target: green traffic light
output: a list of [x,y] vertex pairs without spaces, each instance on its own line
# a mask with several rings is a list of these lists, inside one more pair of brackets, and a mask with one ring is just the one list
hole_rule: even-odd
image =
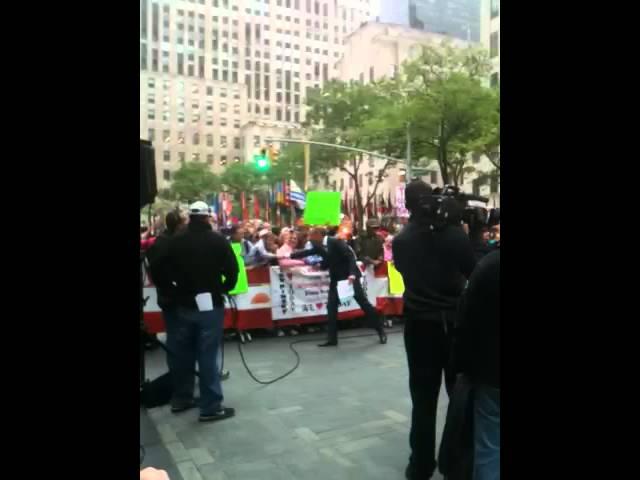
[[260,171],[265,171],[269,169],[270,165],[269,166],[269,161],[266,155],[255,155],[254,158],[254,162],[256,166],[256,169]]

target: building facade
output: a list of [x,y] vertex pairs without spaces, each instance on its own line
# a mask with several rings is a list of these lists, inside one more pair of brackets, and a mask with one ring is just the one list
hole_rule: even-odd
[[480,41],[480,0],[380,0],[380,12],[379,21],[385,23],[394,23],[425,31],[446,35],[468,41],[476,42]]
[[500,76],[500,0],[482,0],[481,9],[481,34],[482,44],[490,53],[492,65],[492,71],[490,79],[490,84],[492,87],[499,86]]
[[[398,72],[403,62],[419,55],[423,45],[435,45],[447,42],[455,47],[464,48],[470,43],[460,39],[414,29],[403,25],[369,22],[346,38],[344,56],[336,65],[339,80],[347,81],[354,80],[366,83],[392,77]],[[373,191],[378,173],[384,166],[385,160],[378,158],[367,158],[360,169],[358,182],[364,199]],[[384,182],[378,185],[376,193],[382,195],[385,200],[391,197],[395,203],[395,192],[399,184],[405,181],[406,165],[400,164],[387,170]],[[467,175],[465,182],[461,187],[466,192],[474,192],[488,196],[492,185],[478,185],[473,181],[481,174],[489,170],[491,166],[488,159],[475,155],[471,160],[471,164],[476,168],[477,173]],[[355,186],[351,177],[344,172],[332,171],[328,177],[320,182],[319,187],[332,189],[343,193],[343,197],[352,198],[355,194]],[[421,179],[433,185],[442,185],[443,181],[437,162],[433,160],[426,171],[421,173]]]
[[140,136],[153,142],[156,152],[156,167],[159,188],[168,188],[173,174],[184,161],[200,161],[208,163],[214,172],[220,172],[228,163],[245,161],[253,156],[264,137],[297,129],[305,117],[304,100],[307,89],[320,86],[329,79],[336,76],[335,63],[342,55],[344,38],[372,15],[368,0],[140,0]]

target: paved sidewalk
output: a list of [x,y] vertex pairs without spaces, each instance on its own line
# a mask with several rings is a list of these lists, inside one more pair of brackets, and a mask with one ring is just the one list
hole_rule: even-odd
[[[149,414],[157,427],[160,436],[184,480],[347,480],[403,480],[409,454],[408,439],[410,408],[408,377],[402,334],[390,334],[388,345],[380,345],[376,336],[348,339],[347,336],[372,332],[368,330],[342,330],[339,348],[320,349],[315,345],[323,338],[318,335],[277,338],[258,338],[244,347],[245,357],[255,375],[262,379],[270,379],[280,375],[293,366],[296,359],[287,346],[292,340],[311,339],[315,341],[296,345],[302,359],[299,369],[285,379],[269,386],[262,386],[251,380],[241,363],[235,342],[225,343],[225,369],[231,370],[231,378],[223,383],[226,405],[236,407],[237,417],[217,423],[199,424],[196,410],[173,416],[167,407],[150,410]],[[152,378],[166,371],[164,355],[160,350],[148,353],[148,376]],[[438,419],[438,437],[440,437],[446,413],[447,397],[442,387]],[[433,480],[442,480],[437,473]]]

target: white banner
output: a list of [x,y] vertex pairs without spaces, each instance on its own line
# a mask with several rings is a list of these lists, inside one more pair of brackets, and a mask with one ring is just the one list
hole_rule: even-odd
[[[327,271],[315,271],[308,267],[298,267],[290,269],[280,269],[280,267],[271,267],[270,273],[272,318],[274,321],[299,317],[307,317],[327,314],[327,306],[329,286],[329,275]],[[376,295],[369,291],[369,286],[373,277],[369,268],[360,280],[370,302],[375,305],[376,301]],[[341,302],[339,308],[339,312],[355,311],[360,308],[355,300],[351,298]]]
[[401,183],[401,184],[396,187],[396,214],[398,217],[402,217],[409,218],[409,213],[405,205],[405,185]]

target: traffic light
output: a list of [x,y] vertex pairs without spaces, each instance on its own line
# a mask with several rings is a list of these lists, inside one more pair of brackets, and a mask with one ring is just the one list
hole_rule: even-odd
[[266,147],[262,147],[259,154],[254,156],[254,161],[256,169],[260,172],[264,172],[268,171],[271,165],[269,155]]
[[270,144],[268,150],[268,155],[270,162],[271,165],[275,165],[277,163],[279,155],[279,150],[275,148],[272,144]]

